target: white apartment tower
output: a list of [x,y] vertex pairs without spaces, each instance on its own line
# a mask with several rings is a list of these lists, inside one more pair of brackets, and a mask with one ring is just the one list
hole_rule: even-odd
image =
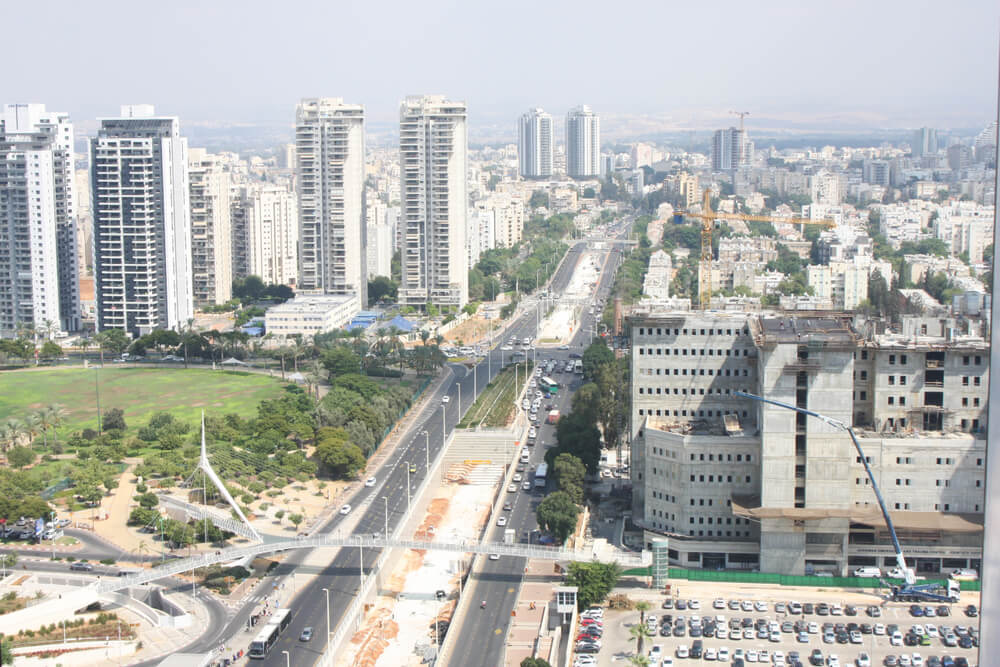
[[180,134],[178,117],[155,116],[152,105],[122,106],[122,117],[101,119],[100,131],[90,142],[91,183],[94,225],[94,261],[98,330],[119,328],[134,336],[143,335],[157,329],[181,327],[193,316],[190,219],[187,142]]
[[727,171],[750,166],[753,156],[753,145],[749,138],[748,133],[744,130],[731,127],[724,130],[717,130],[713,137],[711,157],[712,161],[712,167],[714,171]]
[[299,288],[331,294],[357,294],[362,303],[367,303],[366,232],[364,184],[365,172],[364,108],[360,105],[345,104],[341,98],[310,98],[301,100],[296,110],[296,171],[299,211]]
[[468,263],[466,243],[467,191],[467,109],[465,103],[450,101],[439,95],[406,97],[400,108],[401,215],[400,224],[402,282],[399,292],[400,304],[419,306],[427,304],[460,308],[468,301]]
[[189,189],[191,228],[193,302],[198,306],[223,304],[231,298],[233,268],[231,235],[230,174],[218,156],[209,154],[202,148],[192,148],[189,152]]
[[20,329],[29,327],[52,334],[58,331],[74,331],[80,328],[80,310],[73,158],[73,128],[66,113],[48,112],[39,104],[10,104],[4,106],[0,121],[0,337],[15,337]]
[[599,118],[587,104],[572,109],[567,113],[566,122],[566,166],[568,176],[572,178],[595,178],[600,176],[600,125]]
[[296,195],[283,186],[263,183],[255,183],[244,188],[241,194],[241,204],[244,223],[242,240],[246,265],[246,275],[257,275],[267,284],[295,284],[298,273],[298,250],[299,228],[296,200]]
[[540,108],[533,108],[520,117],[518,128],[518,139],[519,173],[524,178],[551,178],[553,171],[553,145],[552,116]]

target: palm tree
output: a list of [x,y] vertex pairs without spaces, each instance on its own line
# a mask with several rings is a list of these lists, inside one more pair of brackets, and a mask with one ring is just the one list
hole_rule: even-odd
[[651,608],[651,603],[645,600],[641,600],[636,602],[634,606],[635,610],[639,611],[640,615],[640,624],[645,624],[645,615],[647,611]]
[[651,660],[645,655],[641,653],[637,653],[636,655],[631,656],[630,655],[628,659],[630,664],[634,667],[647,667],[652,664]]
[[41,420],[37,413],[31,413],[23,420],[23,433],[28,436],[29,442],[29,446],[33,445],[33,441],[41,431],[42,427]]
[[52,422],[50,418],[50,413],[48,408],[41,408],[34,415],[43,436],[43,447],[47,449],[47,432],[52,426]]
[[80,349],[82,357],[86,358],[86,352],[88,348],[91,344],[91,339],[87,337],[84,337],[78,340],[78,348]]
[[58,426],[62,425],[68,415],[67,411],[59,404],[53,403],[46,407],[47,417],[53,431],[54,443],[57,443],[57,432]]
[[0,438],[2,438],[4,451],[7,451],[18,444],[24,432],[24,425],[20,420],[13,418],[9,418],[0,428]]
[[637,642],[637,655],[643,655],[643,645],[646,640],[653,638],[653,633],[646,623],[640,623],[633,626],[629,629],[630,639],[635,639]]

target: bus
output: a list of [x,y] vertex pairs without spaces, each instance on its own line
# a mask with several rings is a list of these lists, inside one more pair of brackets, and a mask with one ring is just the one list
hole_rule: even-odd
[[538,384],[539,388],[543,391],[547,391],[551,394],[556,394],[559,387],[558,383],[547,376],[540,377]]
[[288,608],[275,611],[270,621],[251,642],[248,654],[251,659],[261,659],[265,658],[275,643],[276,643],[281,632],[285,630],[289,624],[291,619],[291,612]]
[[547,464],[543,462],[538,465],[534,474],[534,487],[542,489],[546,486]]

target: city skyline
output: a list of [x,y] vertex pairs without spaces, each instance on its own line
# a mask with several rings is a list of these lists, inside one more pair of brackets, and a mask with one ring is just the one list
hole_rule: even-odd
[[[364,104],[371,123],[392,122],[400,100],[416,91],[438,91],[465,100],[476,112],[471,124],[491,123],[541,104],[557,117],[583,98],[609,120],[617,114],[651,115],[678,127],[699,127],[706,111],[720,116],[735,108],[752,109],[754,121],[770,116],[823,126],[867,124],[874,127],[971,126],[994,116],[998,9],[993,3],[978,1],[949,7],[948,26],[924,19],[934,8],[928,3],[889,2],[870,7],[851,2],[827,8],[804,7],[781,1],[764,13],[754,6],[729,3],[723,8],[647,6],[594,22],[587,11],[565,12],[556,4],[540,7],[535,22],[522,24],[516,6],[500,14],[475,7],[452,20],[443,6],[418,9],[396,4],[374,22],[359,2],[331,8],[317,5],[308,24],[297,23],[297,15],[261,11],[264,5],[224,3],[208,8],[184,4],[162,18],[163,31],[128,30],[130,13],[113,9],[122,3],[107,2],[103,12],[59,2],[52,38],[37,67],[8,70],[5,83],[8,99],[44,103],[80,120],[101,117],[115,105],[137,99],[191,122],[292,123],[287,106],[306,95],[332,95]],[[35,74],[48,60],[73,63],[83,71],[98,69],[102,53],[88,49],[83,37],[98,23],[112,26],[123,48],[138,47],[151,58],[124,63],[93,82],[86,77],[67,77],[56,87]],[[610,59],[579,68],[557,67],[568,47],[584,40],[627,42],[637,61],[650,67],[621,68]],[[480,47],[479,24],[493,30],[516,29],[539,48],[498,58]],[[336,43],[308,37],[328,24],[323,14],[334,11],[355,30],[346,30]],[[654,84],[654,65],[680,58],[696,57],[697,68],[672,68],[666,82]],[[730,50],[708,49],[698,27],[711,25],[717,43],[743,44],[738,68]],[[12,50],[31,49],[31,30],[13,30],[10,39]],[[8,25],[26,24],[32,18],[26,8],[7,8]],[[929,50],[935,57],[920,60],[920,68],[891,65]],[[892,69],[892,77],[859,75],[883,65]],[[413,25],[432,48],[415,50]],[[271,46],[267,49],[238,48],[259,38]],[[195,47],[181,52],[168,47],[185,38]],[[442,57],[461,53],[444,67]]]

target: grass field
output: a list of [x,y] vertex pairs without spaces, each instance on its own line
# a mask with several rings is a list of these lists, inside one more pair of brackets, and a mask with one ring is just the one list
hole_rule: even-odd
[[158,411],[168,411],[187,423],[196,422],[201,411],[252,415],[260,401],[282,394],[282,382],[262,374],[182,368],[160,369],[106,367],[100,370],[81,368],[7,372],[0,373],[0,423],[9,418],[23,419],[30,413],[53,403],[61,405],[68,414],[59,431],[60,436],[97,425],[96,382],[99,373],[101,411],[119,407],[124,410],[126,422],[130,430],[147,422],[151,414]]
[[532,366],[531,362],[527,362],[528,371],[525,373],[525,364],[518,364],[517,376],[519,381],[519,386],[515,387],[515,366],[506,366],[483,391],[471,408],[467,412],[459,424],[458,428],[473,428],[479,425],[486,427],[503,427],[507,425],[514,414],[515,406],[514,401],[520,390],[524,385],[531,372]]

